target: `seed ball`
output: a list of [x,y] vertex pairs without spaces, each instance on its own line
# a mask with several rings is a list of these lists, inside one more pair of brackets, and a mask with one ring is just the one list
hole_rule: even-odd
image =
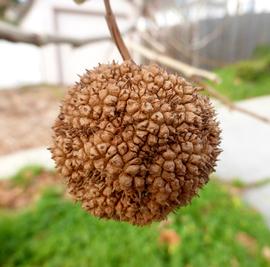
[[126,61],[121,64],[102,64],[82,76],[80,82],[74,85],[68,92],[62,104],[59,115],[53,127],[52,157],[55,161],[58,172],[64,177],[70,193],[76,200],[81,202],[83,208],[93,215],[102,218],[124,221],[137,225],[145,225],[155,221],[163,220],[171,211],[188,204],[197,193],[199,189],[207,183],[209,175],[214,169],[219,152],[220,132],[214,111],[207,97],[199,94],[198,89],[181,77],[170,75],[164,70],[156,65],[140,66],[130,61]]

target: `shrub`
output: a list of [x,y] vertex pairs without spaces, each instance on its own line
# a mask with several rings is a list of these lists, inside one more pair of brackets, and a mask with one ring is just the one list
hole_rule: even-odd
[[270,55],[270,45],[260,45],[254,50],[253,55],[253,57],[259,59],[257,58],[262,58],[269,57]]
[[262,77],[265,73],[267,70],[267,65],[265,61],[263,60],[259,60],[261,61],[244,61],[238,64],[236,68],[236,73],[237,77],[245,81],[256,81]]

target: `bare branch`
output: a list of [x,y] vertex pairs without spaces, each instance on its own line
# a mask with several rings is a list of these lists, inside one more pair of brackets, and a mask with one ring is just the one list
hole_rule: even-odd
[[[64,36],[55,35],[51,34],[38,34],[24,31],[14,26],[4,22],[0,22],[0,39],[5,40],[16,43],[26,43],[31,44],[37,46],[44,46],[50,44],[69,44],[75,47],[79,47],[87,44],[99,42],[104,41],[111,41],[111,37],[109,35],[97,37],[85,38],[76,38]],[[133,26],[127,30],[123,33],[125,34],[134,30]]]
[[143,40],[150,46],[152,47],[157,51],[161,53],[165,53],[166,51],[166,47],[159,42],[155,39],[147,32],[142,32],[138,31],[139,35],[142,39]]
[[215,73],[201,69],[193,67],[187,64],[164,55],[156,52],[138,44],[128,41],[127,44],[130,48],[139,53],[145,57],[151,60],[158,62],[174,69],[180,72],[182,72],[185,76],[189,78],[194,77],[199,77],[207,79],[216,82],[220,82],[220,78]]

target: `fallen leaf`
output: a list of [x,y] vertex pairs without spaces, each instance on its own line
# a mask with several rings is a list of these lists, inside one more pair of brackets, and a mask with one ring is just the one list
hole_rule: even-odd
[[231,261],[231,267],[239,267],[240,266],[238,260],[236,258],[232,258]]
[[172,253],[175,251],[175,250],[179,245],[181,241],[180,236],[174,230],[170,229],[166,229],[160,232],[159,240],[160,244],[166,245],[168,247],[168,251]]
[[236,240],[244,247],[250,252],[253,253],[257,248],[257,244],[256,239],[246,233],[242,232],[239,232],[236,237]]
[[266,246],[264,248],[263,246],[262,253],[263,257],[269,262],[270,262],[270,247]]

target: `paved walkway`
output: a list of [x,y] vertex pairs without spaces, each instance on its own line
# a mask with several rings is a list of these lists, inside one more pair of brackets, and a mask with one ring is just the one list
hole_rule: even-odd
[[[220,161],[217,168],[217,175],[226,180],[236,178],[240,179],[246,182],[251,182],[270,177],[270,124],[264,123],[242,113],[228,110],[227,108],[222,107],[218,109],[218,118],[221,124],[222,132],[222,145],[223,152],[220,157]],[[262,97],[251,100],[240,102],[238,105],[270,118],[270,97]]]
[[[222,145],[223,152],[220,157],[220,160],[217,167],[217,176],[224,180],[232,180],[236,178],[246,183],[257,182],[263,179],[270,178],[270,124],[263,123],[244,114],[235,111],[231,112],[226,108],[222,107],[218,109],[218,117],[220,121],[223,132],[222,135]],[[270,227],[270,184],[257,188],[247,190],[244,194],[244,200],[262,213]],[[270,118],[270,97],[262,97],[238,103],[240,106],[248,109]]]
[[[245,183],[260,181],[261,179],[270,178],[270,125],[259,121],[239,112],[230,111],[226,108],[217,105],[218,114],[218,118],[221,124],[223,141],[221,146],[223,150],[217,168],[217,176],[224,180],[240,179]],[[0,177],[7,177],[14,174],[20,168],[28,164],[38,164],[51,169],[54,165],[50,157],[49,151],[44,148],[37,148],[15,153],[7,156],[0,157]],[[270,183],[260,188],[252,189],[248,190],[244,195],[244,199],[254,207],[261,211],[270,225]],[[254,111],[270,118],[270,97],[262,97],[246,101],[242,101],[239,105]]]

